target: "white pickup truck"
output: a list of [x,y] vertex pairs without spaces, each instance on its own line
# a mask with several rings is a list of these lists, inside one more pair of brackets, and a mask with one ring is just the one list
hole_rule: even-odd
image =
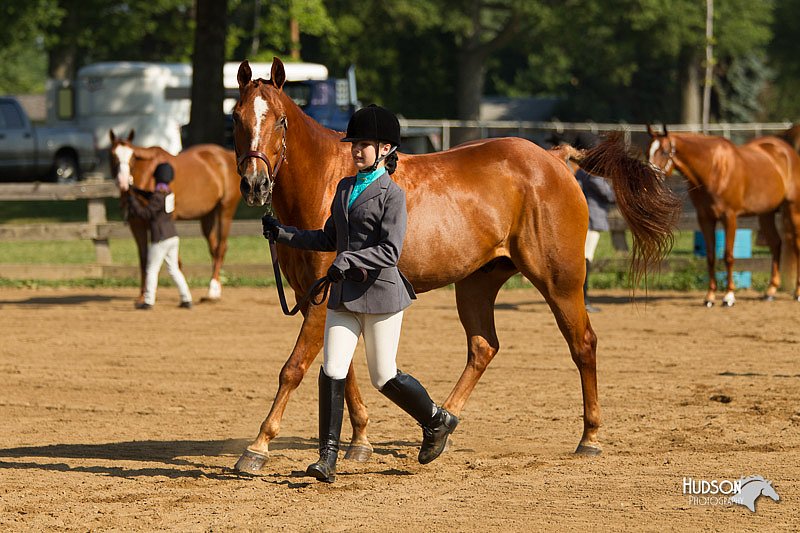
[[0,181],[13,181],[50,180],[58,182],[68,182],[78,180],[84,172],[94,170],[98,163],[98,156],[94,137],[92,133],[79,130],[73,127],[57,127],[33,126],[23,108],[14,97],[0,97]]

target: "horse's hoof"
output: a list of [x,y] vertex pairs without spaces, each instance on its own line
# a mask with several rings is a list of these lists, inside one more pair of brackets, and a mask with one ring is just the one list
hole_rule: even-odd
[[775,301],[775,297],[776,296],[767,294],[768,295],[764,295],[763,300],[763,301],[768,302],[773,302]]
[[731,301],[723,301],[722,303],[722,307],[727,308],[732,308],[735,304],[735,302]]
[[348,449],[345,455],[345,459],[354,461],[359,462],[365,462],[369,460],[373,452],[372,446],[358,445],[351,445]]
[[579,444],[575,452],[576,455],[589,456],[598,456],[602,454],[602,450],[599,446]]
[[268,454],[264,454],[248,449],[246,449],[237,462],[234,469],[239,472],[251,474],[257,474],[265,465],[268,459]]
[[711,308],[714,306],[714,302],[709,300],[705,300],[704,302],[704,306],[707,308]]

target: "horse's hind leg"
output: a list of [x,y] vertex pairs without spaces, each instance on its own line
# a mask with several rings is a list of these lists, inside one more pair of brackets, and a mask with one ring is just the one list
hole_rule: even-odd
[[758,216],[759,227],[770,249],[771,255],[771,269],[770,282],[765,294],[765,299],[769,301],[773,300],[781,283],[780,272],[781,246],[781,239],[775,223],[775,213],[771,212],[764,214]]
[[540,291],[548,303],[556,319],[559,328],[569,347],[572,358],[579,371],[582,386],[584,427],[581,439],[575,453],[586,455],[600,455],[601,449],[597,436],[600,425],[600,410],[598,398],[596,367],[596,352],[597,338],[590,324],[583,297],[583,282],[585,275],[585,264],[581,250],[569,255],[576,260],[572,262],[566,261],[564,256],[550,258],[550,261],[538,261],[536,265],[547,264],[559,265],[549,271],[543,271],[535,266],[529,267],[520,260],[520,270]]
[[478,381],[499,349],[499,342],[496,334],[494,318],[494,305],[497,294],[503,283],[517,271],[511,263],[500,260],[489,272],[485,269],[480,270],[455,284],[458,314],[466,334],[468,347],[467,356],[467,364],[458,381],[443,405],[449,411],[458,416]]

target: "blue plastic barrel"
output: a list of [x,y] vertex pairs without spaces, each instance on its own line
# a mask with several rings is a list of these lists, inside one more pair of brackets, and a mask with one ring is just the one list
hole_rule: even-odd
[[[734,241],[733,252],[734,259],[748,258],[752,257],[752,229],[737,229]],[[750,288],[752,285],[752,273],[749,271],[734,271],[733,276],[734,282],[737,288]],[[715,233],[715,256],[718,262],[724,260],[725,236],[725,231],[719,228]],[[695,231],[694,251],[695,255],[702,257],[706,257],[706,248],[703,236],[700,231]],[[715,272],[718,284],[727,282],[726,276],[726,272]]]

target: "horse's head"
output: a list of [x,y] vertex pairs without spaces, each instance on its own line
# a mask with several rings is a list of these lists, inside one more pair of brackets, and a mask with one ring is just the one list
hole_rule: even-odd
[[112,175],[117,181],[119,187],[122,192],[126,192],[133,183],[132,166],[134,154],[134,149],[132,142],[135,133],[133,129],[129,133],[127,140],[116,136],[112,129],[109,131],[111,144],[110,151],[110,162]]
[[775,501],[779,501],[780,497],[772,485],[770,481],[765,481],[761,488],[761,494],[770,498]]
[[241,177],[240,188],[242,196],[249,206],[271,205],[274,182],[286,155],[286,136],[288,127],[285,107],[281,98],[282,90],[286,78],[283,64],[278,58],[274,58],[270,80],[252,79],[252,72],[247,60],[241,63],[237,76],[240,93],[240,97],[233,110],[234,140],[238,172]]
[[674,162],[675,150],[674,142],[671,138],[667,130],[666,125],[663,126],[663,134],[656,132],[648,123],[647,130],[651,138],[651,142],[648,155],[650,163],[663,171],[665,175],[669,176],[675,168]]

